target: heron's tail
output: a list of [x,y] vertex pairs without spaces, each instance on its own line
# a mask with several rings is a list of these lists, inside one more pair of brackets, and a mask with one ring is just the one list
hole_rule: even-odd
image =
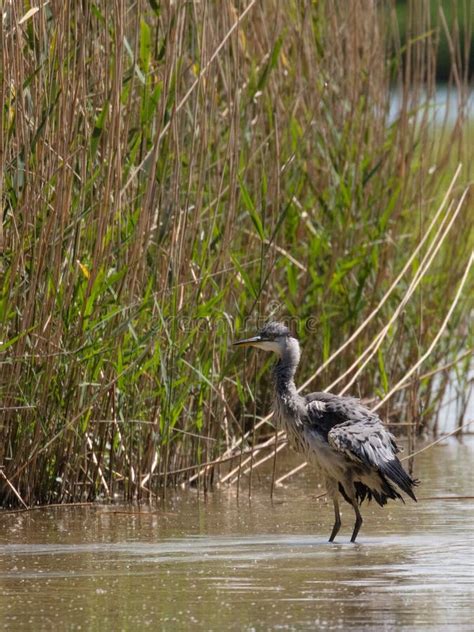
[[[373,486],[369,486],[359,481],[354,481],[355,499],[360,506],[365,499],[369,502],[373,499],[382,507],[386,504],[389,499],[403,499],[401,495],[388,481],[384,476],[379,474],[379,481],[378,490],[375,485]],[[347,494],[343,486],[339,482],[339,490],[342,495],[349,504],[352,504],[351,498]]]
[[380,468],[380,473],[385,477],[397,485],[398,488],[412,498],[416,503],[417,499],[412,489],[419,484],[418,480],[412,478],[403,468],[398,458],[395,457],[393,460],[385,462],[383,464]]

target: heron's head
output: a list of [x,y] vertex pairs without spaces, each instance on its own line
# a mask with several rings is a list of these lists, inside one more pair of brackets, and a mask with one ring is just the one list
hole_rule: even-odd
[[234,342],[233,346],[251,346],[276,353],[281,356],[287,351],[291,349],[298,350],[299,357],[299,345],[297,339],[293,337],[290,331],[284,324],[276,322],[269,322],[255,336]]

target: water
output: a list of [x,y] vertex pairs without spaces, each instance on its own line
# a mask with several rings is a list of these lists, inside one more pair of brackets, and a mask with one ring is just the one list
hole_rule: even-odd
[[[468,119],[473,119],[474,112],[473,108],[474,100],[474,92],[470,89],[465,97],[465,101],[461,102],[460,94],[454,89],[448,89],[447,84],[439,83],[436,87],[434,98],[428,99],[426,93],[419,97],[419,104],[425,104],[421,109],[412,107],[412,115],[422,116],[424,112],[424,107],[428,107],[431,121],[438,125],[442,125],[445,121],[450,125],[455,123],[460,112],[460,107],[462,104],[464,111],[464,116]],[[397,119],[402,103],[402,93],[397,89],[391,93],[389,119],[392,124]]]
[[129,630],[133,629],[188,630],[414,630],[473,630],[473,549],[474,499],[426,499],[433,496],[473,496],[473,442],[462,445],[453,441],[420,454],[415,473],[422,481],[419,503],[391,503],[386,509],[363,505],[364,522],[357,545],[348,544],[353,521],[352,509],[344,507],[343,527],[334,545],[327,542],[332,522],[332,508],[323,500],[315,501],[318,488],[309,468],[277,492],[272,504],[265,475],[250,501],[242,495],[238,504],[234,492],[218,491],[205,500],[193,492],[176,494],[159,509],[102,506],[52,509],[0,515],[0,628],[11,630]]

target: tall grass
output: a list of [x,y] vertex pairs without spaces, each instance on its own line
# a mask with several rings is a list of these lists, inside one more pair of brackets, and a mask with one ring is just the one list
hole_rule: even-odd
[[[28,1],[3,3],[0,149],[3,220],[0,225],[1,271],[1,369],[0,484],[2,504],[79,501],[86,499],[147,497],[195,474],[197,466],[228,455],[232,465],[268,435],[268,426],[254,427],[271,405],[265,365],[228,350],[233,334],[271,316],[292,319],[305,347],[300,381],[329,358],[378,305],[420,241],[422,245],[398,283],[355,340],[317,375],[320,389],[332,383],[358,358],[399,307],[420,267],[424,273],[351,389],[357,394],[384,397],[417,362],[435,338],[456,295],[472,248],[472,196],[457,205],[472,176],[472,122],[469,130],[466,58],[458,39],[456,11],[450,23],[424,1],[410,2],[408,40],[401,41],[393,4],[359,0],[314,3],[296,0],[172,2],[101,0],[73,3],[51,0],[35,9]],[[469,278],[442,334],[406,389],[401,387],[381,410],[389,423],[412,421],[417,432],[434,424],[451,377],[449,372],[421,376],[464,354],[456,369],[460,384],[469,378]],[[454,119],[440,123],[434,112],[436,47],[441,28],[451,44],[451,89],[457,98]],[[211,486],[217,470],[207,467],[196,480],[200,486]],[[394,88],[400,96],[398,111],[389,112]],[[457,207],[457,214],[443,242],[442,236]],[[422,262],[440,244],[428,268]]]

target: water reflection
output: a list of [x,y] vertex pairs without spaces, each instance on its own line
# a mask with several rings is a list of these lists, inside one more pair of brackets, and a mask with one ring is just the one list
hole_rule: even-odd
[[[470,629],[472,619],[473,535],[474,502],[467,499],[422,500],[417,504],[392,504],[384,510],[374,506],[365,507],[365,520],[358,545],[348,544],[353,518],[349,506],[343,514],[343,529],[336,545],[326,542],[332,510],[325,502],[311,499],[317,491],[310,469],[285,488],[278,490],[275,502],[270,502],[266,480],[250,501],[242,499],[237,504],[234,492],[218,492],[205,499],[194,493],[178,493],[160,508],[103,507],[56,509],[19,514],[0,514],[0,624],[5,629],[128,629],[132,627],[168,629],[298,629],[431,630]],[[423,482],[419,496],[472,495],[472,444],[455,444],[434,448],[419,457],[416,474]]]

